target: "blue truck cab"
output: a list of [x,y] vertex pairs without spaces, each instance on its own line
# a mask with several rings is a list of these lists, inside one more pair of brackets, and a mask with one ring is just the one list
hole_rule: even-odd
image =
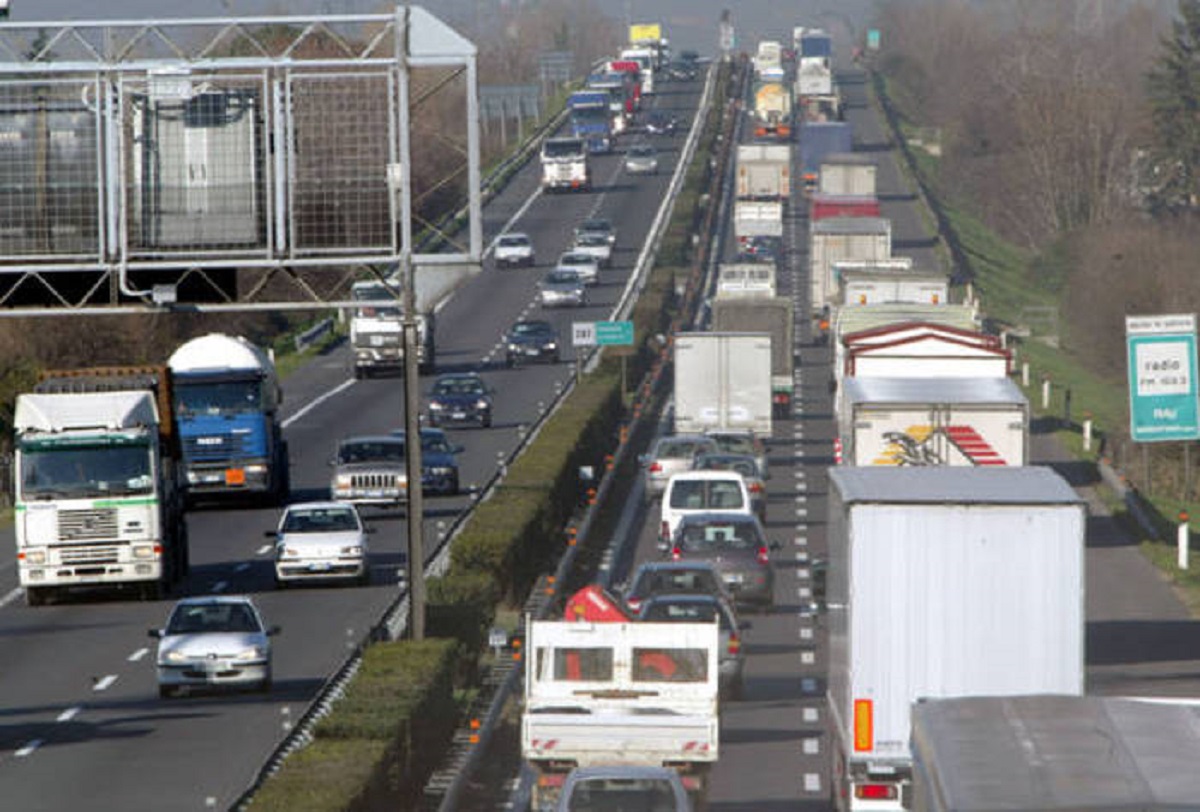
[[282,395],[273,361],[260,348],[244,338],[213,333],[193,339],[180,346],[169,359],[177,423],[183,452],[186,495],[190,503],[209,500],[222,501],[261,495],[276,503],[285,503],[289,488],[287,447],[282,437],[279,416]]
[[568,99],[570,114],[571,136],[584,140],[590,153],[606,153],[611,151],[613,146],[613,124],[609,109],[610,97],[606,90],[595,89],[575,92]]

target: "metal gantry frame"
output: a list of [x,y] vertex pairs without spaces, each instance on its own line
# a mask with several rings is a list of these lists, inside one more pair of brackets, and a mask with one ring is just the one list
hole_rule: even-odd
[[[475,46],[422,7],[403,5],[386,14],[11,23],[0,29],[0,316],[350,308],[350,284],[360,278],[394,278],[411,266],[415,299],[423,308],[458,279],[478,270],[482,254],[478,83]],[[459,107],[462,117],[414,140],[414,112],[436,98],[441,116]],[[442,175],[414,177],[414,148],[421,167],[441,162]],[[436,196],[446,216],[429,217],[421,203]]]

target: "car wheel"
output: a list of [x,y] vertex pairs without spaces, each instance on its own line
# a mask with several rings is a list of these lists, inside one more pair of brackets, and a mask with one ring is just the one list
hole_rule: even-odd
[[39,607],[44,605],[47,600],[49,590],[46,588],[40,588],[26,587],[25,592],[26,604],[31,607]]
[[159,685],[158,692],[160,699],[170,699],[176,695],[176,691],[174,686],[166,685]]
[[454,475],[450,481],[447,490],[447,495],[456,496],[460,494],[460,484],[458,476]]
[[560,352],[556,351],[555,352],[552,357],[552,363],[560,363],[561,359]]
[[481,428],[490,428],[492,425],[492,419],[490,415],[488,415],[481,420]]
[[369,565],[364,565],[363,571],[356,580],[358,586],[365,587],[371,585],[371,571]]
[[270,693],[273,687],[273,681],[271,677],[268,677],[262,681],[258,687],[258,692],[265,694]]
[[515,357],[510,355],[506,357],[506,366],[511,369],[516,367],[518,365]]

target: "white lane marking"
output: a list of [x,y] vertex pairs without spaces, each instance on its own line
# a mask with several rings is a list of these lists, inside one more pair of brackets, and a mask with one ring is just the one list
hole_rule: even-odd
[[798,479],[803,479],[807,476],[803,469],[796,469],[794,472],[794,477]]
[[23,596],[24,592],[23,588],[18,587],[5,594],[0,600],[0,608],[4,607]]
[[809,514],[807,508],[798,507],[796,510],[796,515],[799,517],[805,517]]
[[813,639],[813,629],[810,627],[803,627],[799,629],[799,635],[800,639],[805,640],[809,640]]
[[809,556],[807,552],[802,552],[796,553],[796,564],[803,564],[809,562]]
[[352,386],[356,383],[355,379],[349,378],[311,401],[288,418],[281,422],[281,428],[285,429],[297,421],[322,403]]
[[815,755],[820,753],[820,740],[817,738],[805,738],[802,743],[802,752],[807,755]]
[[81,706],[75,706],[62,711],[56,718],[56,722],[68,722],[81,712],[82,708]]
[[819,709],[814,707],[806,707],[802,709],[802,720],[806,723],[819,723],[820,713]]
[[137,662],[144,658],[149,652],[148,648],[143,647],[133,652],[127,659],[128,662]]
[[528,210],[537,199],[543,194],[540,185],[534,192],[522,205],[502,227],[501,230],[485,249],[483,257],[485,259],[493,253],[500,236],[510,231],[513,226]]
[[240,573],[245,571],[250,568],[250,563],[244,562],[237,565],[234,569],[235,573]]
[[799,587],[798,590],[798,595],[801,599],[810,598],[812,597],[812,591],[810,587]]
[[274,549],[274,545],[264,545],[256,550],[256,555],[265,555],[269,553]]
[[800,546],[807,546],[808,541],[807,537],[803,536],[797,536],[794,540],[795,545]]
[[801,579],[806,579],[810,578],[810,572],[809,568],[805,567],[798,567],[796,571],[796,576]]
[[39,739],[36,739],[29,742],[14,753],[14,756],[18,758],[23,758],[29,756],[43,744],[43,740]]
[[227,581],[218,581],[212,587],[211,591],[215,593],[219,593],[225,590],[229,585]]
[[821,790],[821,784],[820,775],[816,773],[804,773],[803,786],[805,792],[812,793],[819,793]]
[[818,681],[814,678],[810,677],[806,677],[802,679],[801,689],[802,687],[802,693],[812,695],[819,693],[819,688]]
[[114,684],[117,680],[119,676],[110,674],[103,677],[96,681],[93,686],[93,690],[98,692],[106,690]]

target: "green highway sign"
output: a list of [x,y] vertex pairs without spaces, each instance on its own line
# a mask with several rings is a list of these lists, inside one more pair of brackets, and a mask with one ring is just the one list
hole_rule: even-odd
[[880,49],[880,31],[877,29],[869,29],[867,33],[867,47],[869,50],[876,51]]
[[600,321],[595,323],[595,332],[596,344],[602,346],[610,345],[615,346],[631,346],[634,342],[634,329],[631,321]]
[[1141,442],[1179,441],[1200,439],[1200,397],[1197,386],[1196,314],[1153,316],[1126,316],[1131,432],[1132,439]]

